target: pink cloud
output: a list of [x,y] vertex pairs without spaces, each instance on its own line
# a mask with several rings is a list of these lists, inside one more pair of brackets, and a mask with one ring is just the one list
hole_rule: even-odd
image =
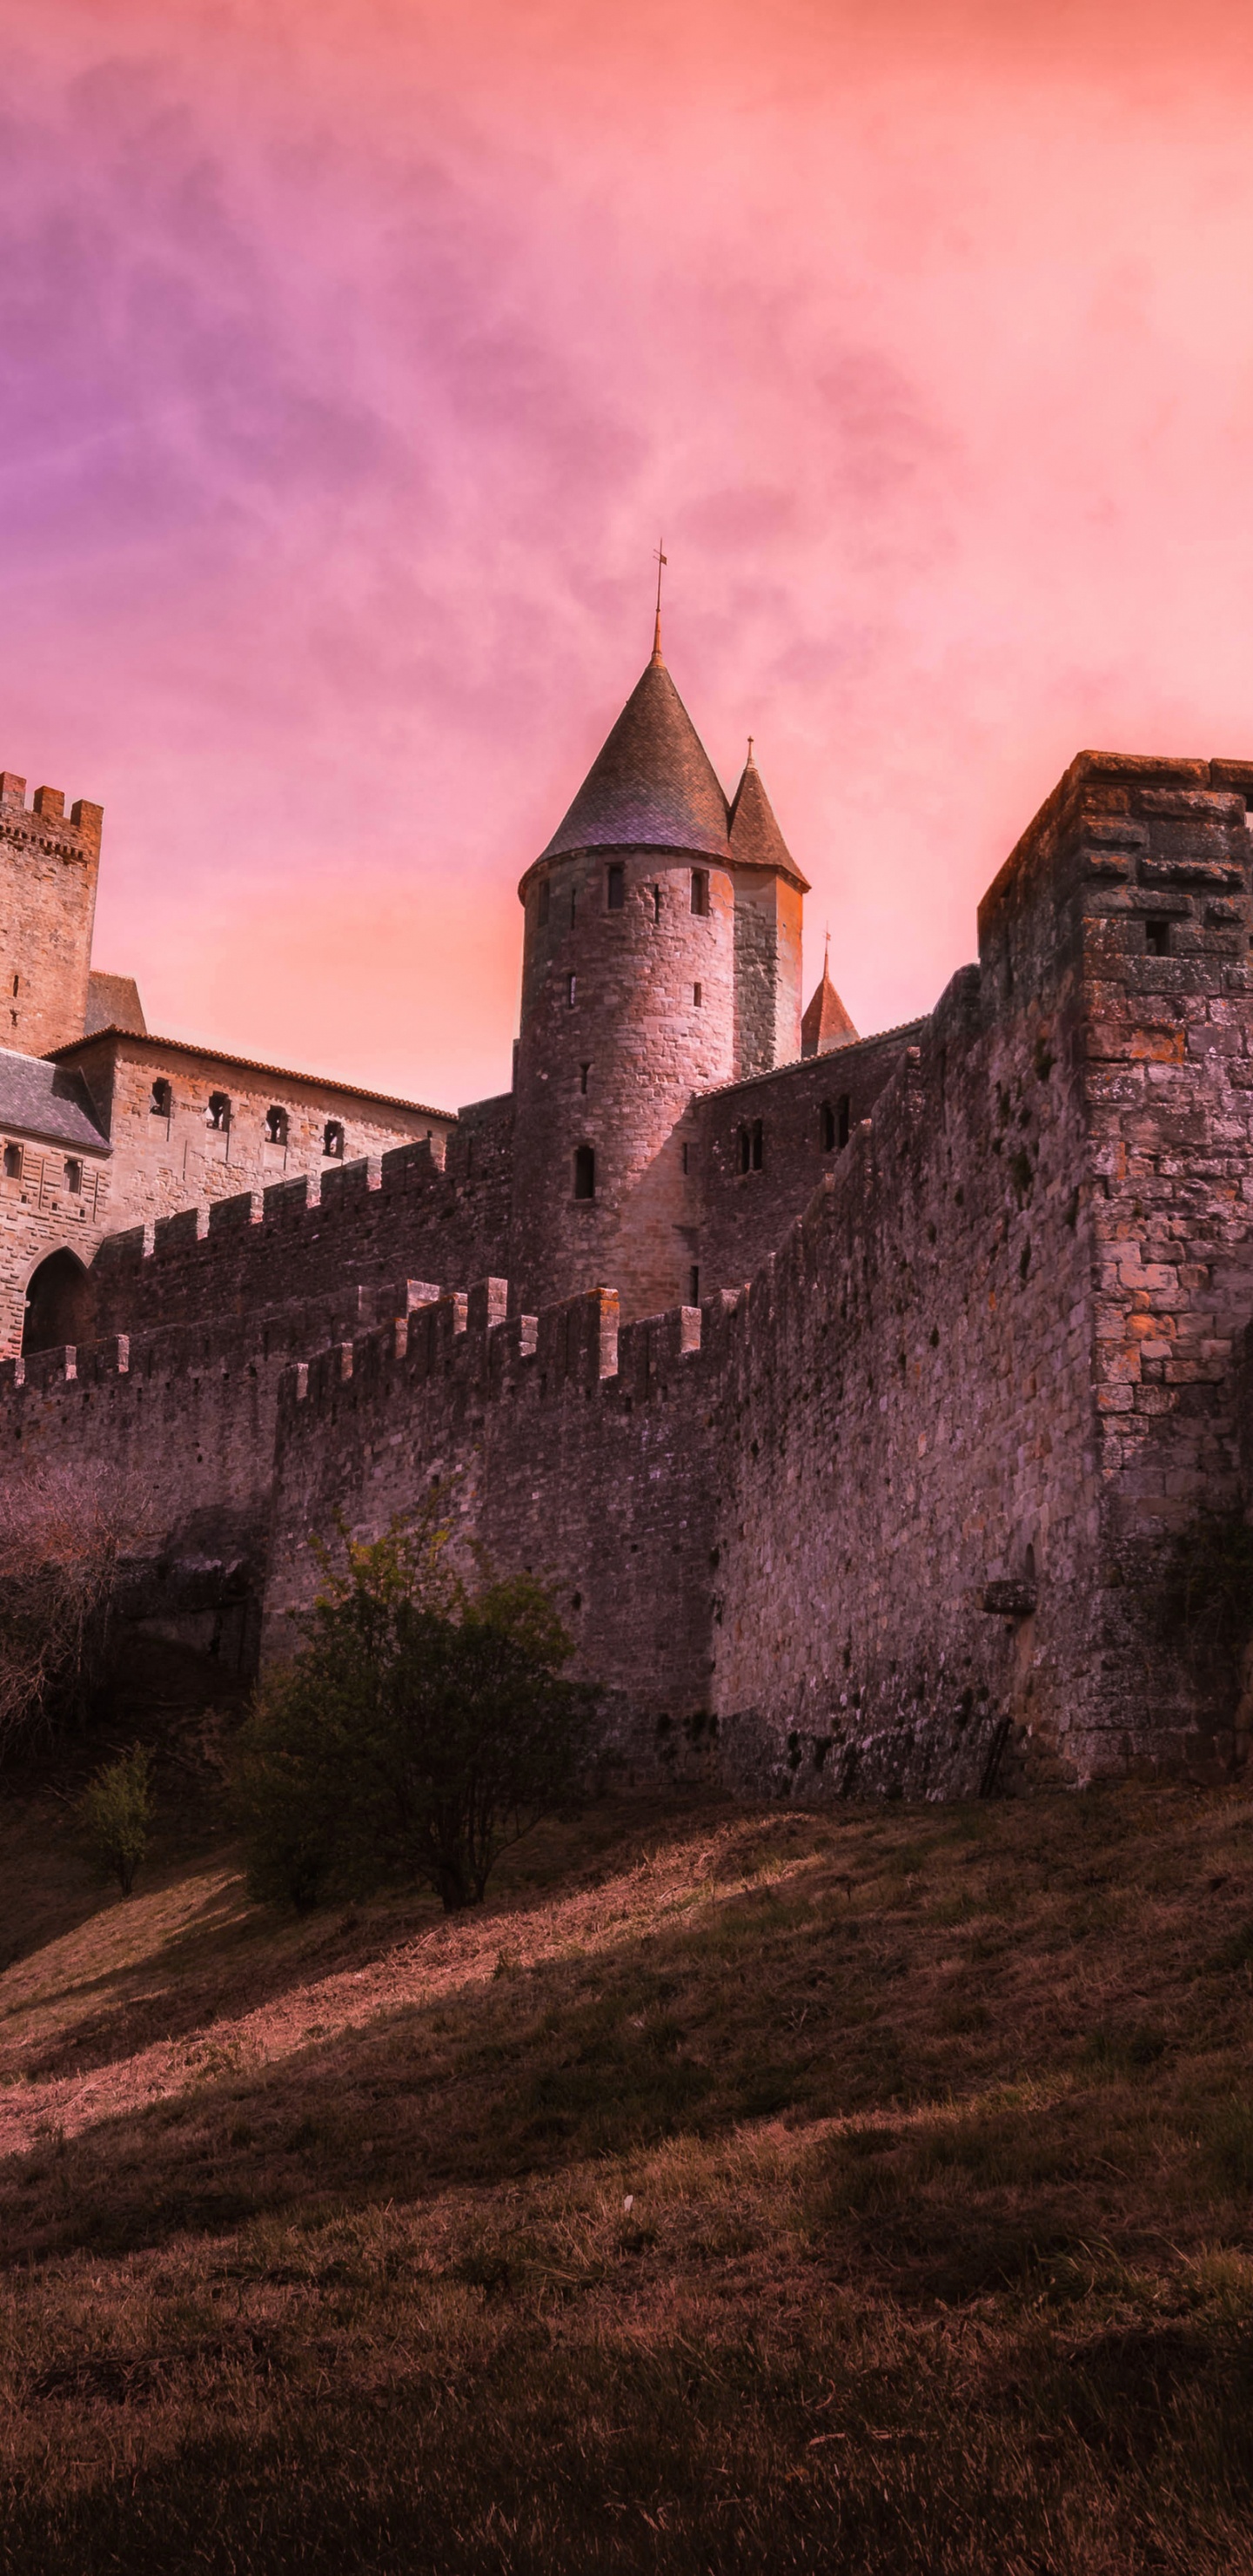
[[560,814],[647,653],[650,549],[666,529],[670,666],[727,780],[750,729],[856,1018],[867,1028],[926,1006],[973,944],[973,903],[1038,800],[1081,741],[1206,752],[1245,749],[1253,378],[1242,323],[1253,238],[1249,14],[1237,6],[1075,6],[652,5],[617,14],[561,5],[219,7],[17,0],[0,134],[0,515],[4,761],[107,805],[101,962],[139,972],[154,1022],[448,1101],[506,1082],[515,988],[518,878]]

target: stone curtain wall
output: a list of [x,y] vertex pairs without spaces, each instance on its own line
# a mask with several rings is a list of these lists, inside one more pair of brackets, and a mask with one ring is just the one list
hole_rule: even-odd
[[598,1292],[529,1318],[505,1319],[507,1283],[490,1280],[287,1373],[282,1397],[267,1624],[269,1648],[280,1652],[291,1609],[307,1606],[318,1581],[309,1536],[328,1530],[341,1511],[356,1528],[379,1533],[438,1477],[446,1486],[457,1529],[500,1572],[526,1567],[555,1585],[561,1612],[578,1644],[580,1669],[611,1684],[612,1726],[622,1748],[640,1759],[706,1744],[718,1495],[716,1397],[725,1366],[726,1317],[721,1309],[685,1310],[619,1328],[617,1298]]
[[[700,1205],[698,1260],[702,1289],[740,1287],[783,1240],[791,1223],[839,1157],[839,1146],[825,1147],[821,1112],[825,1103],[835,1115],[842,1100],[848,1100],[850,1135],[870,1109],[901,1060],[905,1047],[926,1025],[920,1021],[826,1055],[788,1064],[767,1075],[708,1093],[694,1104],[696,1139],[693,1150]],[[762,1168],[741,1171],[740,1135],[751,1132],[759,1120],[762,1128]]]
[[0,1045],[38,1056],[81,1034],[85,1023],[89,968],[103,815],[100,806],[79,800],[66,818],[63,793],[45,787],[36,790],[31,809],[25,807],[25,780],[9,772],[0,772]]
[[[303,1186],[219,1206],[158,1227],[156,1251],[114,1243],[97,1264],[103,1300],[166,1328],[128,1347],[33,1362],[2,1408],[7,1455],[118,1459],[151,1475],[177,1562],[240,1560],[255,1591],[277,1439],[268,1599],[271,1641],[314,1587],[308,1540],[342,1510],[357,1528],[379,1530],[439,1476],[449,1481],[460,1526],[504,1573],[526,1564],[555,1582],[585,1667],[610,1685],[621,1748],[697,1764],[715,1741],[724,1778],[820,1795],[856,1789],[963,1795],[1017,1775],[1077,1779],[1169,1763],[1202,1773],[1234,1752],[1230,1718],[1161,1627],[1172,1539],[1204,1508],[1238,1498],[1238,1349],[1253,1311],[1253,977],[1245,768],[1083,756],[1065,776],[980,909],[980,967],[963,970],[925,1026],[711,1096],[701,1107],[716,1146],[742,1099],[797,1122],[776,1209],[781,1240],[743,1289],[619,1327],[616,1297],[600,1289],[527,1319],[498,1274],[440,1299],[485,1241],[502,1242],[510,1176],[505,1106],[485,1104],[458,1175],[417,1147],[349,1172],[312,1208]],[[792,1223],[817,1110],[857,1058],[872,1105]]]
[[[1060,1754],[1069,1778],[1231,1757],[1230,1712],[1172,1650],[1161,1619],[1170,1539],[1205,1506],[1224,1506],[1237,1492],[1234,1341],[1252,1310],[1248,837],[1233,767],[1086,758],[1074,764],[981,908],[981,971],[959,979],[816,1208],[755,1285],[739,1386],[717,1686],[718,1708],[787,1752],[801,1782],[833,1764],[845,1784],[940,1791],[1019,1742],[1038,1774]],[[1145,923],[1169,908],[1173,954],[1147,952]]]
[[[1234,1333],[1253,1310],[1249,1209],[1248,845],[1241,804],[1208,775],[1091,758],[1077,763],[999,878],[982,912],[982,965],[959,976],[799,1221],[744,1294],[638,1325],[592,1363],[552,1358],[578,1307],[541,1317],[533,1357],[524,1320],[493,1331],[484,1290],[478,1344],[446,1309],[444,1358],[396,1359],[381,1340],[317,1364],[303,1396],[285,1397],[277,1592],[299,1593],[302,1533],[337,1507],[375,1528],[434,1472],[456,1474],[464,1516],[504,1567],[523,1561],[557,1577],[570,1615],[577,1592],[585,1660],[628,1694],[641,1742],[665,1715],[669,1742],[707,1743],[716,1717],[725,1776],[799,1788],[969,1795],[1025,1762],[1030,1776],[1079,1778],[1168,1763],[1202,1770],[1232,1749],[1194,1674],[1164,1649],[1158,1620],[1164,1545],[1202,1507],[1236,1492]],[[1177,954],[1147,953],[1144,926],[1169,896]],[[653,1384],[638,1355],[648,1345],[671,1355]]]
[[446,1284],[499,1266],[507,1238],[511,1167],[508,1099],[478,1105],[458,1122],[442,1165],[425,1141],[322,1173],[321,1181],[304,1176],[105,1238],[91,1275],[82,1338],[233,1314],[246,1321],[302,1297],[341,1298],[388,1281],[416,1277]]

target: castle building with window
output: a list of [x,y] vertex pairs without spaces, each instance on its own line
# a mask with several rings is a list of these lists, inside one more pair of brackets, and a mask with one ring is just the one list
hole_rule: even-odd
[[89,967],[100,809],[0,781],[8,1030],[0,1029],[0,1279],[10,1357],[0,1367],[0,1435],[13,1473],[64,1459],[141,1485],[161,1539],[135,1580],[130,1615],[244,1670],[283,1650],[318,1578],[312,1541],[338,1521],[374,1532],[439,1483],[463,1544],[551,1581],[586,1672],[605,1685],[608,1741],[620,1760],[814,1796],[873,1790],[934,1796],[1168,1768],[1210,1777],[1244,1760],[1249,1732],[1239,1658],[1166,1615],[1201,1534],[1240,1521],[1253,1488],[1253,893],[1253,762],[1083,752],[1071,763],[980,904],[977,953],[922,1020],[859,1039],[827,970],[801,1015],[802,876],[751,755],[728,798],[665,667],[658,633],[651,659],[552,837],[521,875],[523,994],[511,1092],[449,1114],[150,1036],[132,983]]

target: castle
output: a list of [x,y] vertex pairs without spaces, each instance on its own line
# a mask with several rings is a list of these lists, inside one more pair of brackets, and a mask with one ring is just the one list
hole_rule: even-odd
[[1006,861],[979,909],[979,962],[956,974],[928,1019],[860,1040],[826,973],[801,1020],[801,876],[751,755],[729,803],[666,669],[658,636],[651,659],[557,831],[522,877],[524,985],[512,1091],[452,1115],[151,1038],[132,982],[89,970],[100,809],[0,779],[9,1029],[0,1032],[0,1290],[8,1300],[0,1420],[10,1471],[59,1462],[131,1478],[159,1535],[132,1571],[129,1616],[243,1670],[283,1648],[317,1578],[309,1541],[336,1517],[374,1531],[440,1479],[460,1525],[503,1572],[526,1565],[552,1581],[622,1758],[805,1794],[973,1795],[1013,1776],[1081,1782],[1128,1771],[1229,1769],[1246,1750],[1236,1694],[1169,1647],[1159,1610],[1173,1544],[1204,1514],[1241,1506],[1245,1330],[1253,1313],[1253,763],[1080,754]]

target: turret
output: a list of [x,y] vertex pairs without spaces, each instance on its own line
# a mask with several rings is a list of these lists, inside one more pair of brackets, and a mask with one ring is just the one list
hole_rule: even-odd
[[730,808],[729,838],[736,912],[736,1073],[741,1079],[795,1059],[800,1051],[802,903],[809,886],[787,850],[754,758],[751,736],[746,764]]
[[806,1007],[801,1025],[801,1054],[807,1058],[833,1051],[856,1042],[858,1033],[829,975],[829,932],[826,937],[822,978]]
[[100,850],[102,808],[86,801],[76,801],[67,817],[63,792],[41,785],[27,808],[24,777],[4,770],[0,775],[0,1047],[35,1056],[82,1035],[87,1015],[89,966]]
[[617,1288],[627,1318],[690,1299],[696,1245],[691,1097],[736,1075],[735,905],[726,798],[662,659],[659,629],[652,657],[559,827],[518,888],[525,910],[522,1014],[516,1077],[512,1278],[526,1308],[605,1282]]

